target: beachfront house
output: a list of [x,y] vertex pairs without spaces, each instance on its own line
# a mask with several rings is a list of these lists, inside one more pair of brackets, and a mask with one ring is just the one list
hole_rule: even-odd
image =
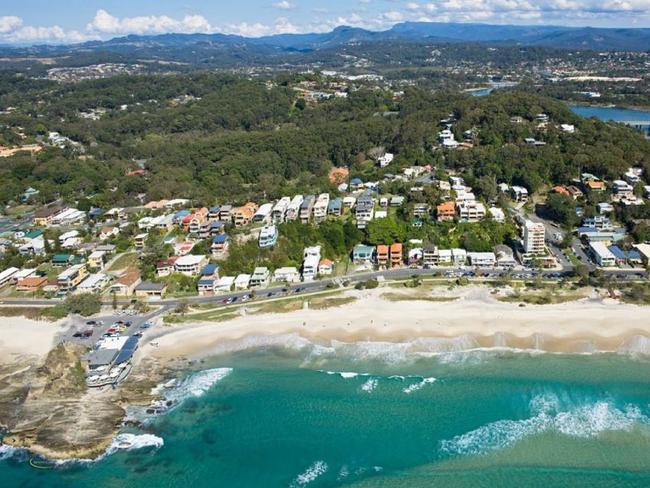
[[300,274],[296,267],[283,267],[275,270],[273,280],[277,282],[296,283],[300,281]]
[[363,265],[372,264],[374,258],[375,252],[375,247],[370,245],[358,244],[353,248],[352,257],[353,263],[359,265]]
[[257,267],[251,276],[249,284],[250,288],[257,288],[266,287],[269,285],[271,276],[269,269],[265,267]]

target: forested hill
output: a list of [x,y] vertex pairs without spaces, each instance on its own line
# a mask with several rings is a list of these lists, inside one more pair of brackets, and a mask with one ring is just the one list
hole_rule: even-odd
[[602,28],[547,26],[528,26],[450,23],[406,22],[394,26],[389,30],[378,32],[344,26],[340,26],[329,32],[308,34],[285,34],[254,38],[221,34],[168,34],[152,36],[133,35],[104,41],[96,41],[66,46],[0,47],[0,54],[7,57],[38,56],[72,56],[81,58],[108,54],[111,60],[143,58],[167,59],[179,62],[229,65],[237,61],[242,64],[269,63],[269,57],[278,58],[276,62],[289,62],[295,53],[315,52],[358,44],[393,43],[437,44],[464,43],[512,46],[539,46],[562,49],[608,51],[647,51],[650,47],[650,29],[636,28]]
[[[60,197],[105,207],[135,203],[143,193],[149,198],[192,197],[197,203],[232,202],[325,190],[335,191],[326,177],[333,166],[350,166],[352,176],[380,180],[387,172],[396,173],[404,166],[429,164],[464,171],[470,185],[489,179],[521,184],[533,190],[546,184],[563,183],[585,170],[610,179],[622,174],[629,166],[642,165],[650,172],[650,143],[629,128],[578,118],[561,103],[523,91],[506,91],[478,98],[445,91],[431,92],[413,88],[397,99],[393,93],[361,88],[345,98],[334,98],[316,103],[305,103],[293,88],[297,80],[289,75],[266,81],[199,73],[189,75],[117,77],[66,85],[7,76],[0,78],[0,104],[16,109],[0,115],[0,145],[36,142],[54,130],[78,144],[62,148],[50,147],[33,156],[23,153],[3,159],[0,169],[2,203],[15,199],[30,186],[41,191],[37,198],[44,202]],[[462,140],[464,131],[472,129],[476,133],[474,148],[454,151],[434,150],[441,121],[452,113],[457,120],[454,125],[457,139]],[[379,146],[397,154],[394,164],[380,171],[367,158],[368,151]],[[540,111],[549,114],[553,123],[546,131],[538,131],[534,118]],[[563,134],[555,125],[563,123],[576,124],[576,134]],[[548,142],[544,147],[530,147],[523,142],[527,136]],[[79,117],[90,110],[102,111],[98,120]],[[146,174],[134,176],[129,171],[143,167]],[[512,116],[523,116],[523,123],[512,123]],[[22,131],[26,139],[17,139],[15,127]]]

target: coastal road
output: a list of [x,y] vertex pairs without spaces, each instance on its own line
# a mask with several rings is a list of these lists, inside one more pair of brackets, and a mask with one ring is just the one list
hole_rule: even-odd
[[[510,270],[499,268],[486,268],[457,267],[453,268],[401,268],[377,271],[366,271],[338,277],[286,285],[280,285],[262,289],[256,289],[253,296],[251,290],[247,290],[211,296],[193,296],[185,298],[172,298],[150,301],[149,304],[160,309],[143,316],[144,318],[157,316],[183,303],[194,304],[217,304],[229,301],[236,304],[251,300],[258,300],[277,298],[283,296],[296,296],[325,290],[330,287],[339,285],[344,282],[354,284],[372,279],[400,280],[412,277],[427,278],[442,278],[455,279],[461,277],[465,277],[472,281],[476,281],[480,278],[485,279],[495,279],[508,273],[517,279],[532,279],[540,274],[543,279],[557,279],[573,275],[571,270],[547,270],[539,271],[521,268]],[[0,304],[14,306],[52,306],[63,302],[61,298],[51,299],[7,298],[0,300]],[[608,274],[624,280],[639,280],[645,277],[644,270],[638,269],[623,269],[615,268],[602,270],[604,274]],[[117,301],[121,305],[127,305],[131,303],[132,299],[121,299]]]

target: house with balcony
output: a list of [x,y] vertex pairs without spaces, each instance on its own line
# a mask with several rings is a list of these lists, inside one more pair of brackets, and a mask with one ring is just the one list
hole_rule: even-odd
[[635,197],[634,192],[634,187],[626,181],[622,180],[614,180],[612,183],[612,201],[619,202],[625,199],[630,199]]
[[285,221],[292,221],[297,220],[300,216],[300,211],[304,198],[302,195],[295,195],[292,199],[287,208],[285,216]]
[[57,284],[60,293],[68,293],[74,290],[84,279],[88,275],[87,269],[85,264],[78,264],[67,269],[57,276]]
[[232,222],[233,216],[232,218],[233,206],[229,204],[225,204],[220,206],[219,215],[218,219],[224,222]]
[[272,203],[266,203],[261,205],[255,213],[252,219],[252,223],[260,223],[269,224],[271,223],[272,213],[274,207]]
[[287,211],[291,202],[291,197],[283,197],[274,205],[271,215],[271,220],[273,224],[279,224],[284,222]]
[[316,278],[318,272],[318,268],[321,258],[321,247],[319,246],[306,247],[303,253],[303,263],[302,272],[303,282],[311,281]]
[[377,265],[381,268],[387,268],[389,264],[390,258],[390,249],[388,245],[376,245],[376,261]]
[[372,264],[374,260],[376,251],[375,247],[370,245],[358,244],[353,248],[352,255],[352,259],[354,263],[358,265],[365,265]]
[[522,203],[526,203],[529,198],[529,194],[528,190],[524,187],[520,186],[512,186],[510,190],[512,198],[515,202]]
[[313,214],[315,222],[319,223],[323,221],[327,218],[328,208],[330,200],[330,197],[328,193],[322,193],[317,198],[313,208]]
[[326,259],[322,259],[319,263],[318,270],[318,274],[322,276],[328,276],[333,274],[335,264],[332,260]]
[[339,217],[342,215],[343,203],[341,198],[336,198],[331,200],[330,200],[327,211],[328,215],[335,217]]
[[211,248],[211,251],[214,256],[221,256],[227,252],[229,248],[229,236],[226,234],[219,234],[213,237]]
[[162,277],[168,276],[174,272],[175,270],[174,266],[176,262],[179,258],[178,256],[174,256],[167,259],[156,262],[156,272],[157,276]]
[[95,250],[88,256],[87,260],[87,264],[90,269],[99,270],[103,269],[105,262],[106,252],[104,251]]
[[266,248],[273,247],[277,243],[278,237],[278,231],[276,225],[270,225],[261,229],[258,240],[258,244],[260,248]]
[[436,217],[438,222],[448,221],[452,221],[455,219],[456,213],[455,203],[451,201],[447,201],[440,204],[436,206]]
[[355,209],[355,215],[357,223],[357,228],[364,229],[368,223],[374,218],[375,203],[371,191],[366,191],[357,199]]
[[276,282],[295,283],[300,282],[300,273],[296,267],[283,267],[275,270],[274,275],[274,281]]
[[459,220],[466,222],[477,222],[484,219],[486,215],[486,211],[485,207],[482,203],[474,201],[464,201],[457,204],[456,207]]
[[300,206],[299,215],[301,223],[305,224],[309,222],[311,218],[316,199],[315,195],[307,195],[302,202]]
[[207,263],[207,259],[205,256],[197,255],[186,255],[178,258],[174,264],[174,271],[178,273],[182,274],[186,276],[196,276]]
[[393,268],[397,268],[403,266],[403,247],[401,243],[393,243],[390,247],[390,266]]
[[269,269],[265,267],[257,267],[251,276],[249,286],[252,288],[261,288],[266,287],[270,284],[271,275]]
[[258,208],[257,203],[249,202],[244,205],[239,207],[234,208],[232,213],[234,225],[237,227],[241,227],[250,224]]

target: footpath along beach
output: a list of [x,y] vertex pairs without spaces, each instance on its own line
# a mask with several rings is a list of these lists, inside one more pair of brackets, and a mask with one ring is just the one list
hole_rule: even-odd
[[427,339],[438,340],[428,342],[432,353],[436,350],[506,347],[564,353],[587,353],[599,351],[650,353],[650,324],[645,307],[620,303],[611,299],[589,298],[560,304],[520,306],[516,303],[498,302],[485,287],[472,287],[449,296],[449,301],[405,300],[388,300],[382,297],[384,289],[350,293],[357,300],[341,306],[320,310],[305,309],[292,312],[246,315],[219,323],[190,321],[167,329],[155,340],[156,348],[148,344],[141,349],[140,354],[164,360],[180,356],[197,357],[254,345],[251,338],[295,334],[307,340],[325,344],[331,341],[356,342],[360,341],[409,342],[419,340],[423,348]]

